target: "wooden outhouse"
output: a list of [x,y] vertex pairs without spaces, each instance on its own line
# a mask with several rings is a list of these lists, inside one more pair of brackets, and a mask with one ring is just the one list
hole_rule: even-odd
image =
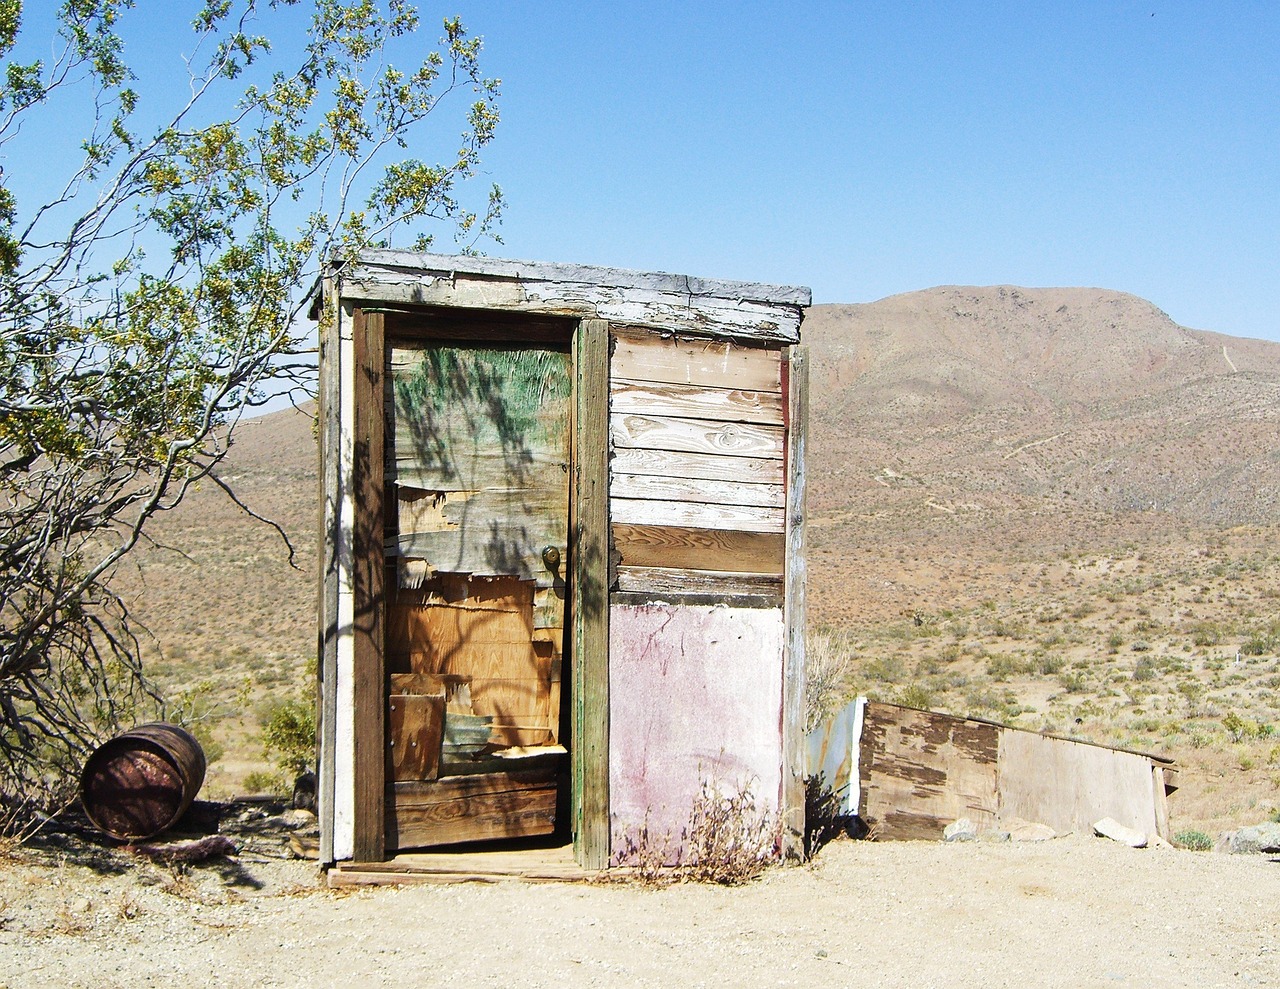
[[319,802],[322,862],[341,867],[412,861],[410,852],[530,838],[541,847],[571,847],[577,868],[598,869],[619,861],[643,833],[679,838],[694,805],[706,791],[745,793],[779,825],[778,854],[801,856],[803,847],[804,459],[807,373],[799,335],[808,289],[581,266],[372,250],[325,274],[314,309],[320,328],[323,525],[320,607]]

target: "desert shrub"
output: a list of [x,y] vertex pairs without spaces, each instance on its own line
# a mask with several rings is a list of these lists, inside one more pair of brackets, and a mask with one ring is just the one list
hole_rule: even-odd
[[991,657],[987,664],[987,673],[994,681],[1001,682],[1025,672],[1025,668],[1022,662],[1015,656],[1001,654]]
[[685,852],[679,867],[681,875],[689,880],[727,885],[738,885],[757,878],[776,858],[780,840],[780,827],[769,813],[758,808],[750,787],[744,784],[726,792],[710,781],[704,781],[701,792],[695,802],[685,836]]
[[827,631],[818,631],[806,636],[806,730],[812,730],[834,712],[848,696],[850,691],[849,672],[854,657],[846,642],[835,634]]
[[1132,679],[1140,682],[1154,680],[1158,674],[1158,665],[1152,657],[1144,656],[1136,664],[1132,674]]
[[243,784],[245,791],[250,794],[271,793],[284,793],[288,787],[288,783],[280,773],[272,773],[260,770],[254,770],[247,774],[244,779]]
[[904,661],[899,656],[884,656],[865,665],[862,670],[863,674],[869,679],[887,683],[895,683],[904,679],[907,672]]
[[1081,673],[1070,673],[1068,674],[1063,674],[1058,677],[1058,682],[1067,693],[1079,693],[1085,691],[1087,684],[1085,678]]
[[1176,847],[1187,850],[1196,851],[1210,851],[1213,847],[1213,839],[1203,831],[1195,830],[1185,830],[1175,834],[1173,842]]
[[287,774],[297,775],[305,771],[314,760],[316,745],[316,722],[314,705],[295,700],[280,701],[273,706],[264,726],[263,733],[265,754]]
[[897,703],[907,707],[925,709],[931,708],[934,700],[933,692],[925,685],[917,683],[902,687],[897,693]]
[[1039,654],[1034,659],[1034,668],[1037,673],[1047,676],[1057,675],[1065,666],[1065,659],[1061,655],[1053,654]]

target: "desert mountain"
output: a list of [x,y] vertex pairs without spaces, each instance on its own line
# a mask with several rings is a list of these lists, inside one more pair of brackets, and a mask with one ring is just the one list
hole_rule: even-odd
[[1150,303],[1129,295],[1096,289],[1036,289],[999,287],[939,287],[866,304],[814,306],[802,329],[812,355],[812,512],[820,517],[896,512],[997,514],[1033,503],[1084,512],[1157,512],[1194,525],[1266,524],[1280,517],[1280,345],[1183,328]]

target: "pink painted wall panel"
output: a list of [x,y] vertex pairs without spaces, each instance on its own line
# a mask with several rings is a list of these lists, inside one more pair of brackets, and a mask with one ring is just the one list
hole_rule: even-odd
[[777,817],[782,772],[781,717],[784,630],[781,610],[661,604],[613,605],[610,612],[610,780],[611,836],[615,862],[625,853],[627,840],[647,825],[650,839],[679,838],[705,779],[732,790],[741,785],[750,786],[758,807]]

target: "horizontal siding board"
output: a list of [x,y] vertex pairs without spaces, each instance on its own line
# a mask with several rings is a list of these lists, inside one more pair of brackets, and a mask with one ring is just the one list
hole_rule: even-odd
[[615,379],[765,392],[781,392],[781,355],[779,350],[745,346],[724,340],[680,339],[640,329],[614,329],[614,350],[611,360],[611,377]]
[[610,436],[615,447],[679,451],[727,456],[781,459],[783,454],[783,427],[757,424],[733,423],[632,414],[610,415]]
[[740,422],[750,422],[781,425],[783,421],[781,394],[777,392],[753,391],[737,388],[701,386],[628,380],[616,378],[611,382],[610,409],[613,413],[636,413]]
[[627,566],[685,568],[699,567],[721,571],[781,574],[783,570],[785,542],[782,534],[727,531],[671,526],[616,524],[612,526],[614,546],[620,557],[620,564]]
[[638,525],[683,526],[699,528],[753,532],[784,532],[785,514],[783,509],[737,506],[708,505],[694,503],[617,498],[610,498],[611,520],[616,523],[626,523]]
[[780,574],[745,573],[672,568],[619,566],[617,571],[619,591],[679,594],[720,594],[736,596],[781,593],[782,579]]
[[613,474],[610,479],[610,498],[627,498],[690,502],[717,505],[739,505],[782,509],[786,503],[782,484],[763,484],[647,475]]
[[651,475],[692,479],[719,480],[744,483],[783,484],[784,462],[779,459],[703,454],[680,451],[620,448],[615,450],[610,465],[612,471],[618,474]]

